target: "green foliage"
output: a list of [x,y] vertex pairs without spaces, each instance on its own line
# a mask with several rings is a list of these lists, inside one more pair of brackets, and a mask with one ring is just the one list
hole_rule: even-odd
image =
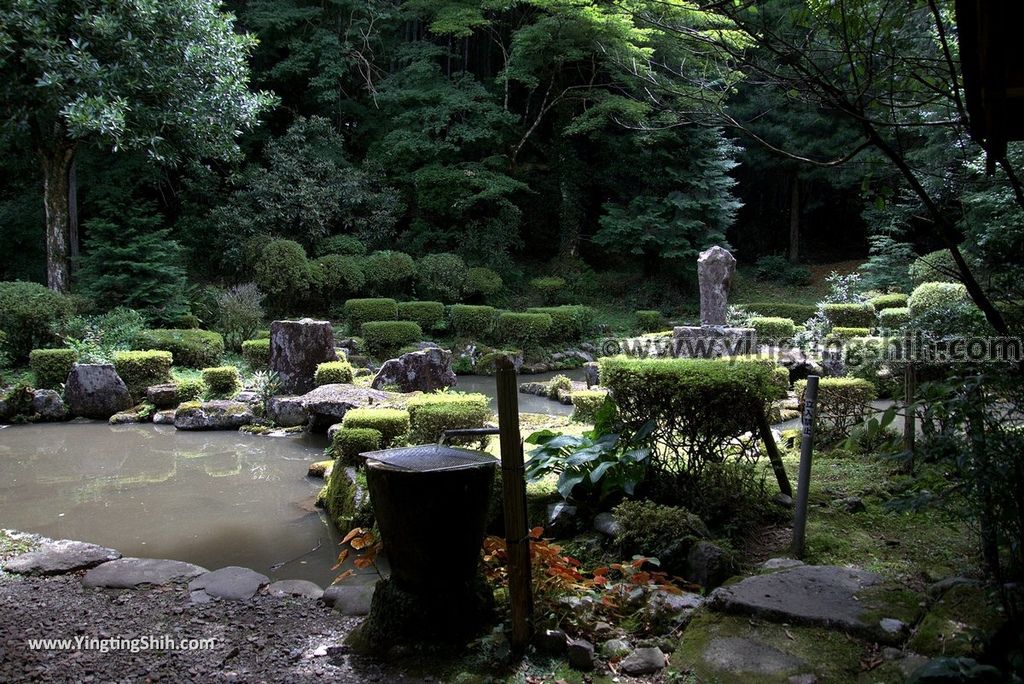
[[593,424],[599,411],[609,398],[608,392],[596,390],[581,390],[572,392],[571,396],[572,404],[574,408],[571,418],[572,421],[576,422]]
[[342,465],[360,465],[359,454],[378,450],[382,448],[383,437],[380,431],[372,428],[352,427],[342,427],[335,432],[328,452]]
[[571,379],[564,375],[558,374],[551,379],[547,384],[547,394],[550,399],[557,400],[560,393],[568,393],[572,391],[572,383]]
[[258,328],[262,325],[264,315],[262,307],[263,295],[254,283],[246,283],[231,287],[219,296],[217,303],[217,330],[224,338],[226,347],[234,351],[240,350],[244,342],[251,339]]
[[442,302],[428,301],[411,301],[398,303],[398,320],[416,322],[423,330],[435,330],[443,323],[445,310]]
[[203,381],[207,389],[208,397],[216,399],[229,399],[234,397],[242,388],[241,378],[237,367],[233,366],[203,368],[201,372]]
[[869,303],[829,303],[822,306],[823,313],[828,321],[832,326],[869,328],[875,323],[875,310]]
[[455,304],[451,307],[450,312],[452,329],[457,336],[476,340],[489,338],[494,329],[497,310],[491,306]]
[[491,269],[484,267],[476,267],[468,269],[464,285],[464,293],[467,301],[486,302],[503,291],[504,284],[500,275]]
[[774,384],[776,388],[775,399],[780,399],[786,397],[790,387],[788,370],[770,355],[748,354],[750,355],[723,356],[715,359],[720,362],[730,364],[750,363],[759,364],[769,370]]
[[903,308],[907,307],[908,301],[908,295],[900,293],[893,293],[878,296],[868,301],[880,315],[884,309],[899,308]]
[[551,317],[552,322],[546,338],[553,342],[577,342],[590,332],[594,317],[594,311],[590,307],[581,305],[564,305],[555,307],[539,307],[527,309],[527,313],[536,314],[545,314]]
[[924,282],[917,286],[911,294],[907,303],[911,316],[916,317],[934,309],[962,304],[966,304],[970,302],[966,288],[962,283],[942,282]]
[[748,325],[755,330],[758,340],[782,340],[791,339],[795,333],[795,325],[793,320],[788,318],[774,317],[752,317],[749,321]]
[[615,539],[615,543],[624,554],[639,554],[658,559],[666,571],[680,576],[684,574],[688,550],[695,542],[708,536],[708,531],[701,519],[682,507],[660,505],[650,501],[641,500],[631,501],[627,500],[617,505],[612,512],[620,530]]
[[319,257],[330,255],[349,256],[364,256],[367,252],[365,244],[355,236],[344,234],[332,235],[317,242],[316,247],[316,255]]
[[145,396],[146,390],[149,386],[169,382],[171,378],[170,372],[173,360],[172,352],[156,350],[145,350],[143,351],[119,351],[114,354],[113,361],[117,373],[123,380],[133,398],[140,402]]
[[258,259],[254,265],[254,279],[260,290],[268,295],[277,307],[282,309],[294,299],[303,297],[309,289],[310,281],[310,270],[305,251],[300,244],[292,240],[277,239],[267,242],[261,251]]
[[353,382],[353,367],[346,361],[334,361],[319,364],[315,370],[314,379],[314,384],[317,386],[328,384],[349,383]]
[[545,276],[532,279],[529,284],[541,295],[545,302],[550,303],[558,300],[566,286],[566,279],[556,276]]
[[368,292],[376,296],[388,296],[402,294],[407,292],[416,274],[416,267],[412,257],[403,252],[386,250],[373,253],[366,257],[363,263],[363,267],[365,278],[365,286]]
[[372,321],[362,324],[361,329],[364,342],[368,351],[374,355],[386,356],[395,352],[405,346],[422,339],[423,335],[422,330],[418,324],[410,321]]
[[350,299],[344,302],[344,314],[352,332],[359,330],[363,323],[374,321],[389,321],[398,319],[398,304],[394,299],[386,298],[372,298],[368,299]]
[[0,282],[0,329],[6,336],[5,348],[13,363],[20,363],[27,359],[32,349],[46,346],[60,341],[53,329],[60,329],[73,313],[72,299],[36,283],[17,281]]
[[864,337],[870,334],[870,329],[865,327],[850,327],[836,326],[831,329],[828,337],[841,340],[848,340],[859,337]]
[[797,286],[811,284],[811,270],[806,267],[791,264],[785,257],[777,255],[768,255],[758,258],[755,267],[755,278],[760,281],[780,282]]
[[[826,377],[819,380],[815,417],[816,441],[827,444],[849,437],[852,429],[865,421],[871,409],[870,402],[877,398],[877,391],[873,383],[865,379],[845,377]],[[807,381],[802,379],[795,384],[796,394],[803,404]]]
[[169,323],[188,311],[183,298],[186,283],[182,248],[171,236],[171,228],[161,227],[162,217],[147,212],[147,206],[126,209],[119,207],[107,207],[102,216],[84,222],[85,242],[83,256],[79,259],[76,278],[79,291],[105,309],[122,306],[139,310],[155,321]]
[[410,430],[410,416],[408,411],[399,409],[385,408],[356,408],[346,412],[342,424],[344,428],[368,428],[376,430],[381,433],[381,441],[380,448],[390,448],[398,445],[404,441]]
[[426,254],[416,262],[416,290],[418,295],[436,297],[441,300],[451,302],[459,300],[468,276],[468,269],[462,258],[455,254],[448,253]]
[[365,275],[363,269],[363,260],[357,256],[346,256],[335,254],[329,254],[319,258],[312,262],[310,269],[316,272],[316,279],[322,296],[328,300],[338,300],[357,293],[363,289],[365,284]]
[[506,312],[498,316],[496,327],[496,333],[499,340],[514,343],[525,348],[538,345],[548,339],[552,325],[552,317],[545,313],[520,313]]
[[870,247],[868,260],[859,269],[863,275],[862,283],[865,288],[887,292],[908,290],[911,284],[911,276],[908,265],[915,259],[911,244],[897,241],[888,235],[876,235],[869,238]]
[[[486,395],[442,392],[422,395],[412,398],[407,405],[411,423],[410,444],[429,444],[439,442],[445,430],[482,428],[492,413]],[[448,443],[467,445],[478,443],[486,447],[487,438],[452,438]]]
[[272,398],[281,392],[281,383],[279,373],[265,369],[261,369],[254,372],[251,379],[251,384],[252,390],[259,399],[259,404],[254,407],[254,411],[259,417],[266,418],[270,412],[270,405]]
[[910,322],[911,318],[910,309],[906,307],[900,307],[898,308],[886,308],[879,310],[878,315],[880,328],[885,331],[890,332],[896,331],[903,328]]
[[133,349],[148,349],[170,351],[177,365],[192,368],[203,368],[219,363],[224,353],[224,338],[217,332],[192,329],[152,329],[141,332],[132,342]]
[[925,255],[916,258],[910,266],[909,271],[910,280],[915,287],[925,283],[936,282],[956,283],[960,282],[958,269],[949,250],[944,249],[931,252]]
[[207,387],[205,381],[200,377],[192,377],[190,378],[183,378],[176,381],[177,388],[176,399],[178,403],[198,401],[207,393]]
[[69,349],[35,349],[30,352],[29,363],[34,373],[35,381],[33,385],[37,388],[55,389],[60,387],[67,378],[78,357],[76,351]]
[[638,310],[634,312],[634,322],[636,330],[640,332],[657,332],[665,329],[665,320],[661,312],[656,310]]
[[249,368],[253,370],[264,369],[269,365],[270,359],[270,338],[262,339],[244,340],[241,345],[241,352],[242,356]]
[[803,322],[814,316],[816,312],[816,307],[812,305],[795,304],[784,302],[752,302],[739,305],[745,310],[754,314],[769,317],[789,318],[795,322]]

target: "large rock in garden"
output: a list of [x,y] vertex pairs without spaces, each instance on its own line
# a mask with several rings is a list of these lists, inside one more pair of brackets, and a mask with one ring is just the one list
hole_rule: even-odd
[[42,389],[38,389],[33,391],[32,406],[32,412],[39,420],[47,422],[60,421],[66,420],[70,417],[67,409],[61,396],[55,390]]
[[158,586],[176,582],[184,582],[208,571],[203,567],[182,561],[146,558],[122,558],[100,564],[87,571],[83,579],[83,584],[88,587],[121,588],[132,588],[144,585]]
[[329,321],[318,321],[310,319],[303,319],[298,321],[273,321],[270,328],[271,339],[270,360],[270,369],[278,374],[283,392],[289,394],[300,394],[310,391],[314,386],[314,376],[316,368],[320,363],[337,360],[334,344],[333,330]]
[[449,351],[434,347],[404,354],[396,359],[387,360],[377,373],[371,385],[375,390],[391,386],[397,386],[401,392],[409,392],[418,391],[429,392],[454,386],[458,381],[452,367],[453,354]]
[[158,409],[164,409],[176,407],[178,403],[178,392],[176,383],[166,383],[148,387],[146,391],[147,402],[151,404]]
[[268,418],[281,427],[291,427],[303,425],[308,421],[308,415],[303,405],[302,396],[288,395],[271,397],[268,407]]
[[717,245],[699,254],[697,264],[700,299],[701,326],[724,326],[727,321],[728,295],[736,265],[736,260],[730,252]]
[[311,430],[323,432],[331,425],[341,422],[345,415],[350,409],[375,405],[389,398],[389,393],[378,390],[358,387],[347,384],[327,384],[316,388],[301,397],[301,405],[308,417]]
[[269,584],[269,578],[248,568],[236,566],[230,566],[200,575],[188,583],[193,600],[197,602],[204,602],[210,598],[217,598],[240,601],[251,599],[260,588]]
[[44,540],[37,549],[16,556],[5,563],[3,567],[7,572],[31,575],[50,575],[66,573],[89,568],[121,557],[120,553],[112,549],[80,541],[66,540]]
[[671,352],[673,356],[687,358],[715,358],[726,356],[750,354],[755,350],[755,329],[720,326],[678,326],[673,329]]
[[72,415],[103,420],[109,419],[114,414],[130,408],[133,404],[128,388],[118,375],[112,364],[77,364],[72,368],[65,385],[65,402]]
[[691,546],[687,555],[686,566],[687,571],[685,576],[690,580],[695,582],[708,589],[717,587],[734,574],[736,567],[730,554],[710,541],[701,540]]
[[279,580],[269,585],[266,590],[268,594],[279,598],[290,597],[295,597],[306,598],[317,600],[323,596],[324,592],[317,584],[306,580],[292,580]]
[[174,419],[174,426],[180,430],[232,430],[252,423],[255,418],[251,406],[245,403],[228,400],[214,400],[205,402],[188,402],[181,404],[175,412]]

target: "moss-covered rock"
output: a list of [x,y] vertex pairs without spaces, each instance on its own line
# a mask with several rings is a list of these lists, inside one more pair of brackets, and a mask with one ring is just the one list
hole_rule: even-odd
[[343,467],[339,466],[332,469],[322,496],[322,504],[338,531],[343,534],[356,527],[373,527],[374,518],[364,474],[353,467]]

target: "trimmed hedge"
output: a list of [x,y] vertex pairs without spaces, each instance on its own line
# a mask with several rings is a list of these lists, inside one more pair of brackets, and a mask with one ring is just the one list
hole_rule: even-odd
[[333,361],[319,364],[315,370],[314,379],[314,385],[319,386],[329,384],[348,383],[352,383],[354,374],[351,364],[346,361]]
[[210,331],[193,329],[154,329],[141,332],[134,341],[132,347],[137,350],[159,350],[171,352],[176,365],[192,368],[202,368],[216,366],[221,360],[225,350],[223,337],[218,333]]
[[912,317],[916,317],[927,311],[940,307],[955,306],[969,301],[966,286],[961,283],[941,282],[927,282],[917,286],[909,297],[907,306]]
[[665,329],[665,321],[661,312],[653,310],[638,310],[634,312],[634,324],[636,329],[641,332],[657,332]]
[[836,326],[838,327],[833,327],[829,334],[830,338],[842,340],[847,340],[859,337],[867,337],[870,333],[870,329],[865,327],[848,327]]
[[527,309],[526,313],[533,314],[546,314],[550,316],[552,321],[547,337],[550,341],[567,342],[573,342],[579,340],[590,331],[594,316],[593,308],[582,305],[563,305],[554,307],[536,307]]
[[[865,379],[848,377],[827,377],[820,379],[815,411],[816,427],[816,440],[825,443],[836,441],[848,437],[852,428],[862,423],[868,416],[871,410],[869,402],[877,398],[877,391],[874,384]],[[807,381],[801,380],[796,383],[796,394],[803,405]]]
[[424,330],[432,330],[438,328],[444,319],[444,303],[433,301],[411,301],[398,303],[398,320],[415,322]]
[[[477,393],[468,394],[444,392],[415,396],[407,404],[411,424],[410,444],[426,444],[437,443],[445,430],[477,428],[482,428],[491,414],[488,397]],[[451,440],[452,444],[464,444],[480,443],[485,446],[487,439],[475,438],[458,438]]]
[[557,298],[566,287],[566,283],[565,279],[557,276],[545,276],[535,278],[530,281],[530,285],[540,293],[546,302],[550,302]]
[[220,398],[231,398],[242,389],[241,377],[236,366],[223,366],[202,369],[202,377],[211,397]]
[[772,357],[764,355],[752,354],[745,355],[725,356],[717,357],[716,361],[727,363],[758,363],[769,369],[774,383],[777,389],[774,399],[781,399],[786,397],[790,388],[789,371]]
[[37,283],[20,281],[0,282],[0,330],[6,337],[4,345],[12,363],[18,364],[28,358],[32,349],[41,347],[60,341],[53,330],[62,326],[74,312],[73,300],[67,296],[49,289]]
[[475,267],[468,270],[464,286],[464,292],[467,298],[473,300],[484,301],[498,294],[502,291],[504,284],[500,275],[491,269],[484,267]]
[[173,361],[172,353],[160,350],[145,350],[143,351],[121,351],[114,354],[113,362],[116,372],[124,382],[133,398],[140,400],[145,397],[146,389],[150,386],[171,381],[170,371]]
[[496,315],[496,309],[490,306],[455,304],[450,309],[452,329],[457,336],[465,338],[476,339],[487,338],[493,333]]
[[365,346],[372,353],[376,355],[392,353],[407,345],[422,339],[423,335],[422,330],[418,324],[410,321],[373,321],[362,324],[361,330]]
[[881,295],[870,300],[869,303],[873,305],[875,309],[878,313],[886,309],[907,307],[908,295],[900,293],[892,293],[890,294]]
[[366,254],[367,250],[364,244],[357,238],[350,235],[341,234],[339,235],[334,235],[321,239],[316,246],[316,255],[320,257],[330,255],[342,255],[361,256]]
[[379,431],[382,437],[380,448],[384,449],[396,446],[405,439],[410,430],[410,413],[405,410],[389,408],[358,408],[347,411],[342,422],[343,428],[369,428]]
[[875,309],[870,303],[847,303],[845,304],[825,304],[822,308],[825,316],[832,326],[870,328],[875,322]]
[[207,393],[207,387],[205,381],[201,378],[187,378],[176,381],[177,390],[176,397],[178,403],[200,400]]
[[358,298],[345,301],[344,306],[344,314],[353,332],[360,329],[361,324],[372,321],[385,321],[398,320],[398,305],[394,299],[386,298]]
[[335,431],[329,451],[332,456],[342,464],[347,465],[360,465],[359,454],[382,449],[383,434],[377,429],[356,427],[343,427]]
[[65,382],[68,376],[77,360],[77,353],[70,349],[35,349],[30,352],[29,363],[35,375],[35,388],[55,389]]
[[779,317],[752,317],[749,322],[749,326],[755,330],[758,340],[779,340],[792,338],[795,334],[795,324],[792,319]]
[[895,330],[904,327],[910,322],[911,318],[910,309],[906,307],[900,308],[887,308],[879,311],[879,326],[885,330]]
[[312,266],[319,270],[319,284],[324,295],[330,298],[337,298],[361,292],[365,284],[365,276],[363,270],[361,258],[353,256],[345,256],[338,254],[329,254],[319,258],[312,262]]
[[523,346],[537,345],[548,339],[553,324],[552,317],[546,313],[522,313],[506,312],[499,315],[497,321],[496,332],[499,339],[504,342],[513,342]]
[[817,311],[815,306],[782,302],[751,302],[737,305],[749,312],[759,314],[765,317],[771,317],[788,318],[796,322],[802,323],[815,316]]
[[585,423],[593,423],[597,412],[604,403],[608,396],[608,392],[596,390],[583,390],[571,393],[571,400],[574,408],[571,418],[572,421]]
[[264,339],[254,339],[244,341],[241,346],[241,352],[244,360],[251,369],[256,370],[266,368],[270,362],[270,338]]
[[363,270],[365,277],[365,286],[370,293],[378,295],[392,295],[406,292],[416,273],[415,263],[411,255],[398,251],[385,250],[372,253],[363,260]]

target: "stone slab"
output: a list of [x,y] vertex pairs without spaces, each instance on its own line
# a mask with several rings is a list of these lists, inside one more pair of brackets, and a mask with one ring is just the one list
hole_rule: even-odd
[[229,566],[214,571],[205,573],[192,580],[189,584],[189,590],[194,594],[201,591],[209,597],[240,601],[251,599],[261,587],[269,584],[269,578],[251,569],[237,566]]
[[3,569],[9,572],[30,575],[50,575],[67,573],[90,568],[96,565],[121,558],[121,554],[113,549],[83,542],[70,540],[46,540],[37,549],[16,556],[5,563]]
[[274,582],[268,586],[266,590],[269,595],[277,597],[286,597],[290,596],[314,599],[319,599],[324,595],[324,590],[318,585],[310,581],[290,579],[291,580],[281,580]]
[[194,564],[175,560],[129,557],[107,562],[88,570],[83,578],[83,584],[88,587],[121,588],[131,588],[143,585],[162,585],[175,582],[182,582],[207,572],[205,568]]

